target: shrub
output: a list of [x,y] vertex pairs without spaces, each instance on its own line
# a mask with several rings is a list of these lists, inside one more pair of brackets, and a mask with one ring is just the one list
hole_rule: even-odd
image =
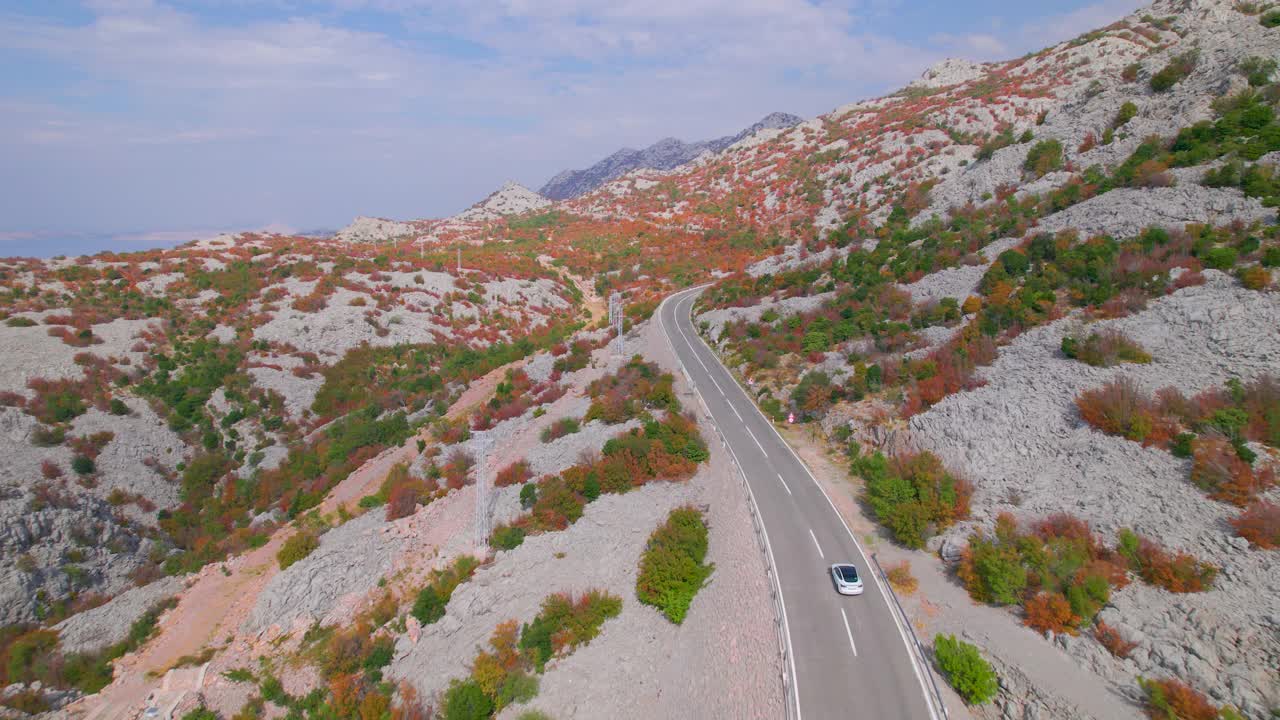
[[704,563],[707,547],[707,528],[700,512],[692,507],[685,507],[671,511],[666,522],[652,533],[641,559],[636,583],[637,595],[641,602],[658,608],[668,620],[676,624],[681,624],[693,599],[715,568]]
[[495,548],[499,550],[510,550],[516,548],[522,544],[526,534],[522,527],[510,525],[499,525],[493,531],[490,538],[490,544]]
[[943,467],[941,461],[930,452],[907,454],[887,460],[880,453],[854,460],[853,471],[865,478],[867,498],[878,520],[890,530],[897,541],[916,549],[923,547],[927,539],[938,531],[967,516],[972,487],[966,480],[954,476]]
[[978,705],[986,703],[996,696],[998,689],[998,681],[994,669],[981,655],[976,646],[957,639],[954,635],[946,636],[939,634],[934,638],[934,653],[940,670],[949,683],[969,705]]
[[1164,679],[1150,680],[1139,677],[1139,683],[1145,694],[1145,705],[1148,716],[1154,720],[1217,720],[1219,712],[1204,695],[1180,681],[1172,679]]
[[1255,546],[1262,549],[1270,549],[1280,547],[1280,505],[1266,500],[1260,500],[1253,503],[1237,517],[1230,521],[1237,534],[1246,539]]
[[1252,290],[1261,290],[1266,288],[1271,282],[1271,274],[1267,269],[1256,265],[1240,268],[1238,275],[1241,284],[1246,288]]
[[1138,112],[1137,106],[1132,101],[1126,101],[1119,109],[1116,116],[1113,120],[1112,125],[1112,129],[1117,129],[1126,124],[1136,116]]
[[23,316],[13,316],[6,319],[6,325],[10,327],[20,328],[27,327],[32,327],[37,325],[36,321],[30,318]]
[[1272,75],[1277,71],[1277,61],[1273,58],[1266,58],[1258,56],[1252,56],[1240,60],[1237,65],[1239,72],[1247,78],[1251,87],[1261,87],[1267,85],[1270,81]]
[[1066,356],[1096,367],[1109,367],[1122,363],[1149,363],[1152,358],[1141,346],[1118,330],[1108,329],[1101,332],[1090,333],[1087,337],[1082,338],[1078,335],[1072,334],[1063,337],[1061,348]]
[[445,692],[443,699],[443,720],[486,720],[491,717],[494,711],[493,701],[483,690],[477,681],[469,679],[464,681],[454,680]]
[[41,462],[41,473],[43,478],[51,480],[62,476],[63,472],[57,464],[51,460],[46,459]]
[[1094,628],[1094,636],[1114,657],[1125,659],[1138,644],[1123,638],[1120,632],[1103,621],[1098,621]]
[[1224,437],[1201,437],[1192,443],[1192,466],[1190,478],[1194,484],[1215,499],[1243,506],[1254,496],[1270,487],[1274,481],[1273,474],[1268,467],[1256,472],[1251,465],[1240,458],[1237,448]]
[[1047,632],[1075,634],[1075,628],[1081,619],[1073,613],[1070,602],[1062,594],[1041,592],[1028,599],[1024,604],[1024,624],[1042,633]]
[[1263,13],[1259,18],[1259,23],[1266,28],[1271,28],[1280,27],[1280,8]]
[[1173,57],[1166,66],[1152,76],[1150,80],[1150,87],[1157,92],[1163,92],[1168,90],[1191,74],[1198,62],[1199,56],[1198,50],[1192,50]]
[[527,483],[521,487],[520,496],[520,502],[523,509],[527,510],[533,507],[537,500],[537,486],[533,483]]
[[1102,432],[1145,443],[1162,439],[1167,435],[1158,422],[1152,402],[1142,394],[1132,379],[1122,377],[1100,388],[1083,392],[1076,400],[1077,407],[1083,420]]
[[1025,170],[1032,173],[1038,178],[1050,172],[1061,169],[1063,165],[1062,145],[1058,140],[1054,139],[1038,141],[1029,151],[1023,165]]
[[504,487],[523,483],[533,475],[527,460],[519,460],[507,466],[498,472],[495,477],[494,485],[498,487]]
[[1182,552],[1171,553],[1150,539],[1137,535],[1125,528],[1119,532],[1118,552],[1128,560],[1132,569],[1147,582],[1175,593],[1201,592],[1211,587],[1218,571],[1214,565],[1200,561],[1190,554]]
[[885,572],[889,582],[896,592],[909,595],[913,594],[918,589],[918,581],[911,572],[910,562],[906,559],[896,564],[889,566]]
[[424,625],[432,624],[444,616],[446,607],[453,593],[460,584],[470,579],[481,563],[470,555],[460,555],[450,566],[432,572],[427,585],[420,590],[415,599],[411,614]]
[[288,538],[277,553],[277,559],[280,569],[283,570],[306,557],[319,547],[319,538],[315,533],[305,531],[296,533]]
[[201,706],[188,712],[182,716],[182,720],[219,720],[219,715],[203,706]]
[[540,438],[543,443],[548,443],[565,436],[579,431],[581,426],[580,422],[575,418],[567,417],[557,420],[549,426],[543,429]]
[[128,405],[118,398],[114,398],[110,401],[109,408],[110,413],[114,415],[121,416],[128,415],[130,412]]
[[83,454],[74,456],[71,462],[71,467],[78,475],[87,475],[92,474],[95,470],[95,463],[93,459]]
[[599,590],[592,590],[576,598],[562,593],[550,595],[544,599],[540,613],[521,629],[519,646],[530,653],[536,671],[541,673],[550,659],[567,653],[595,638],[606,620],[616,616],[621,612],[622,602],[618,597]]

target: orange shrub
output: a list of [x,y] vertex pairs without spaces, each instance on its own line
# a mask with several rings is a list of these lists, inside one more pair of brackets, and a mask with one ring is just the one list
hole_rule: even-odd
[[1127,657],[1138,644],[1124,638],[1118,630],[1099,620],[1094,627],[1094,637],[1114,656],[1122,659]]
[[1250,505],[1242,514],[1229,521],[1239,536],[1246,539],[1255,546],[1262,549],[1270,549],[1280,547],[1280,505],[1266,500],[1259,500]]
[[1024,624],[1040,632],[1047,632],[1076,634],[1076,626],[1081,620],[1072,613],[1070,604],[1065,597],[1057,593],[1040,592],[1024,602]]
[[1161,679],[1149,680],[1140,678],[1139,682],[1146,694],[1145,705],[1148,716],[1154,720],[1217,720],[1220,712],[1204,695],[1182,682],[1174,679]]
[[495,478],[494,484],[498,487],[504,487],[523,483],[533,475],[527,460],[520,460],[509,465],[498,472]]
[[1240,506],[1246,505],[1252,497],[1274,485],[1274,474],[1269,467],[1256,471],[1250,464],[1240,459],[1234,448],[1224,437],[1209,437],[1196,440],[1192,446],[1193,462],[1190,476],[1193,483],[1216,499]]
[[1127,530],[1121,530],[1119,553],[1126,557],[1135,571],[1147,582],[1175,593],[1199,592],[1211,587],[1218,571],[1216,566],[1199,560],[1188,553],[1180,551],[1172,553],[1149,538],[1138,536]]
[[1138,388],[1135,382],[1128,378],[1123,377],[1099,388],[1083,392],[1076,400],[1077,407],[1083,420],[1103,432],[1140,442],[1145,445],[1167,442],[1172,435],[1173,429],[1168,421],[1158,416],[1153,403]]

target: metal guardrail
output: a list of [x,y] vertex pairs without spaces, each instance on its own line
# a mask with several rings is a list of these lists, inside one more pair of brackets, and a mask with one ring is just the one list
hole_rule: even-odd
[[[773,565],[766,535],[761,517],[745,474],[739,465],[723,433],[714,419],[692,376],[675,350],[674,345],[663,324],[663,334],[674,359],[679,363],[690,393],[696,397],[704,415],[715,430],[727,459],[743,486],[753,529],[768,578],[768,586],[774,609],[775,634],[781,666],[780,679],[786,720],[793,720],[797,714],[795,710],[794,686],[788,670],[791,660],[784,637],[786,632],[785,625],[786,621],[776,569]],[[665,304],[668,297],[657,310],[659,317]]]
[[910,620],[885,572],[878,559],[877,553],[872,552],[870,555],[882,582],[883,586],[887,588],[889,596],[893,599],[893,603],[902,621],[909,631],[915,651],[922,665],[937,704],[944,719],[949,717],[945,702],[939,688],[930,662]]
[[705,417],[711,421],[728,461],[742,484],[756,540],[765,567],[770,595],[774,609],[774,622],[782,671],[780,675],[786,719],[791,720],[795,717],[794,687],[789,674],[790,660],[784,638],[785,630],[785,616],[780,595],[780,583],[771,559],[763,523],[745,474],[729,447],[727,440],[712,416],[692,377],[682,363],[682,368],[691,393],[697,398]]

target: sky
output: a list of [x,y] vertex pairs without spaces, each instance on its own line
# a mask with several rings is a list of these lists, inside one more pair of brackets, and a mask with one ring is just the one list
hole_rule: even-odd
[[403,219],[453,215],[511,179],[536,189],[561,169],[586,167],[622,146],[642,147],[669,135],[692,141],[731,134],[775,110],[813,117],[842,104],[895,90],[944,57],[990,60],[1015,57],[1112,22],[1139,5],[1136,0],[966,0],[613,0],[0,0],[0,256],[134,249],[168,244],[222,230],[264,228],[299,231],[340,228],[358,214]]

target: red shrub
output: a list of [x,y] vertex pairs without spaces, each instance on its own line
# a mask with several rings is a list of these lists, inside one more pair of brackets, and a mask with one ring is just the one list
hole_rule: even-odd
[[1124,638],[1118,630],[1099,620],[1096,624],[1093,632],[1096,639],[1114,656],[1122,659],[1127,657],[1138,644]]
[[1217,567],[1199,560],[1190,554],[1180,551],[1172,553],[1148,538],[1139,538],[1137,548],[1133,558],[1138,574],[1147,582],[1175,593],[1199,592],[1209,589],[1212,585],[1218,571]]
[[1168,423],[1157,415],[1153,404],[1137,387],[1131,379],[1123,377],[1099,388],[1083,392],[1075,401],[1083,421],[1106,433],[1141,442],[1146,445],[1159,442],[1167,442],[1173,432]]
[[498,472],[494,481],[495,486],[500,487],[504,487],[523,483],[532,476],[532,472],[530,468],[529,463],[525,460],[520,460],[509,465]]
[[413,515],[421,495],[420,489],[410,482],[393,485],[388,494],[385,513],[385,519],[390,521]]
[[447,487],[451,489],[458,489],[470,483],[469,471],[475,465],[475,460],[471,455],[460,449],[455,449],[450,455],[446,463],[441,469]]
[[0,394],[0,407],[16,407],[21,408],[26,406],[26,398],[20,394],[9,391],[2,391]]
[[47,459],[42,461],[41,466],[41,473],[44,478],[52,480],[62,476],[63,473],[61,469],[57,464],[50,460]]
[[1240,515],[1230,521],[1239,536],[1248,540],[1255,546],[1262,549],[1270,549],[1280,547],[1280,505],[1266,500],[1260,500],[1252,504]]
[[1200,272],[1196,270],[1186,270],[1175,279],[1172,285],[1172,290],[1176,290],[1188,287],[1203,285],[1206,281],[1204,275]]

